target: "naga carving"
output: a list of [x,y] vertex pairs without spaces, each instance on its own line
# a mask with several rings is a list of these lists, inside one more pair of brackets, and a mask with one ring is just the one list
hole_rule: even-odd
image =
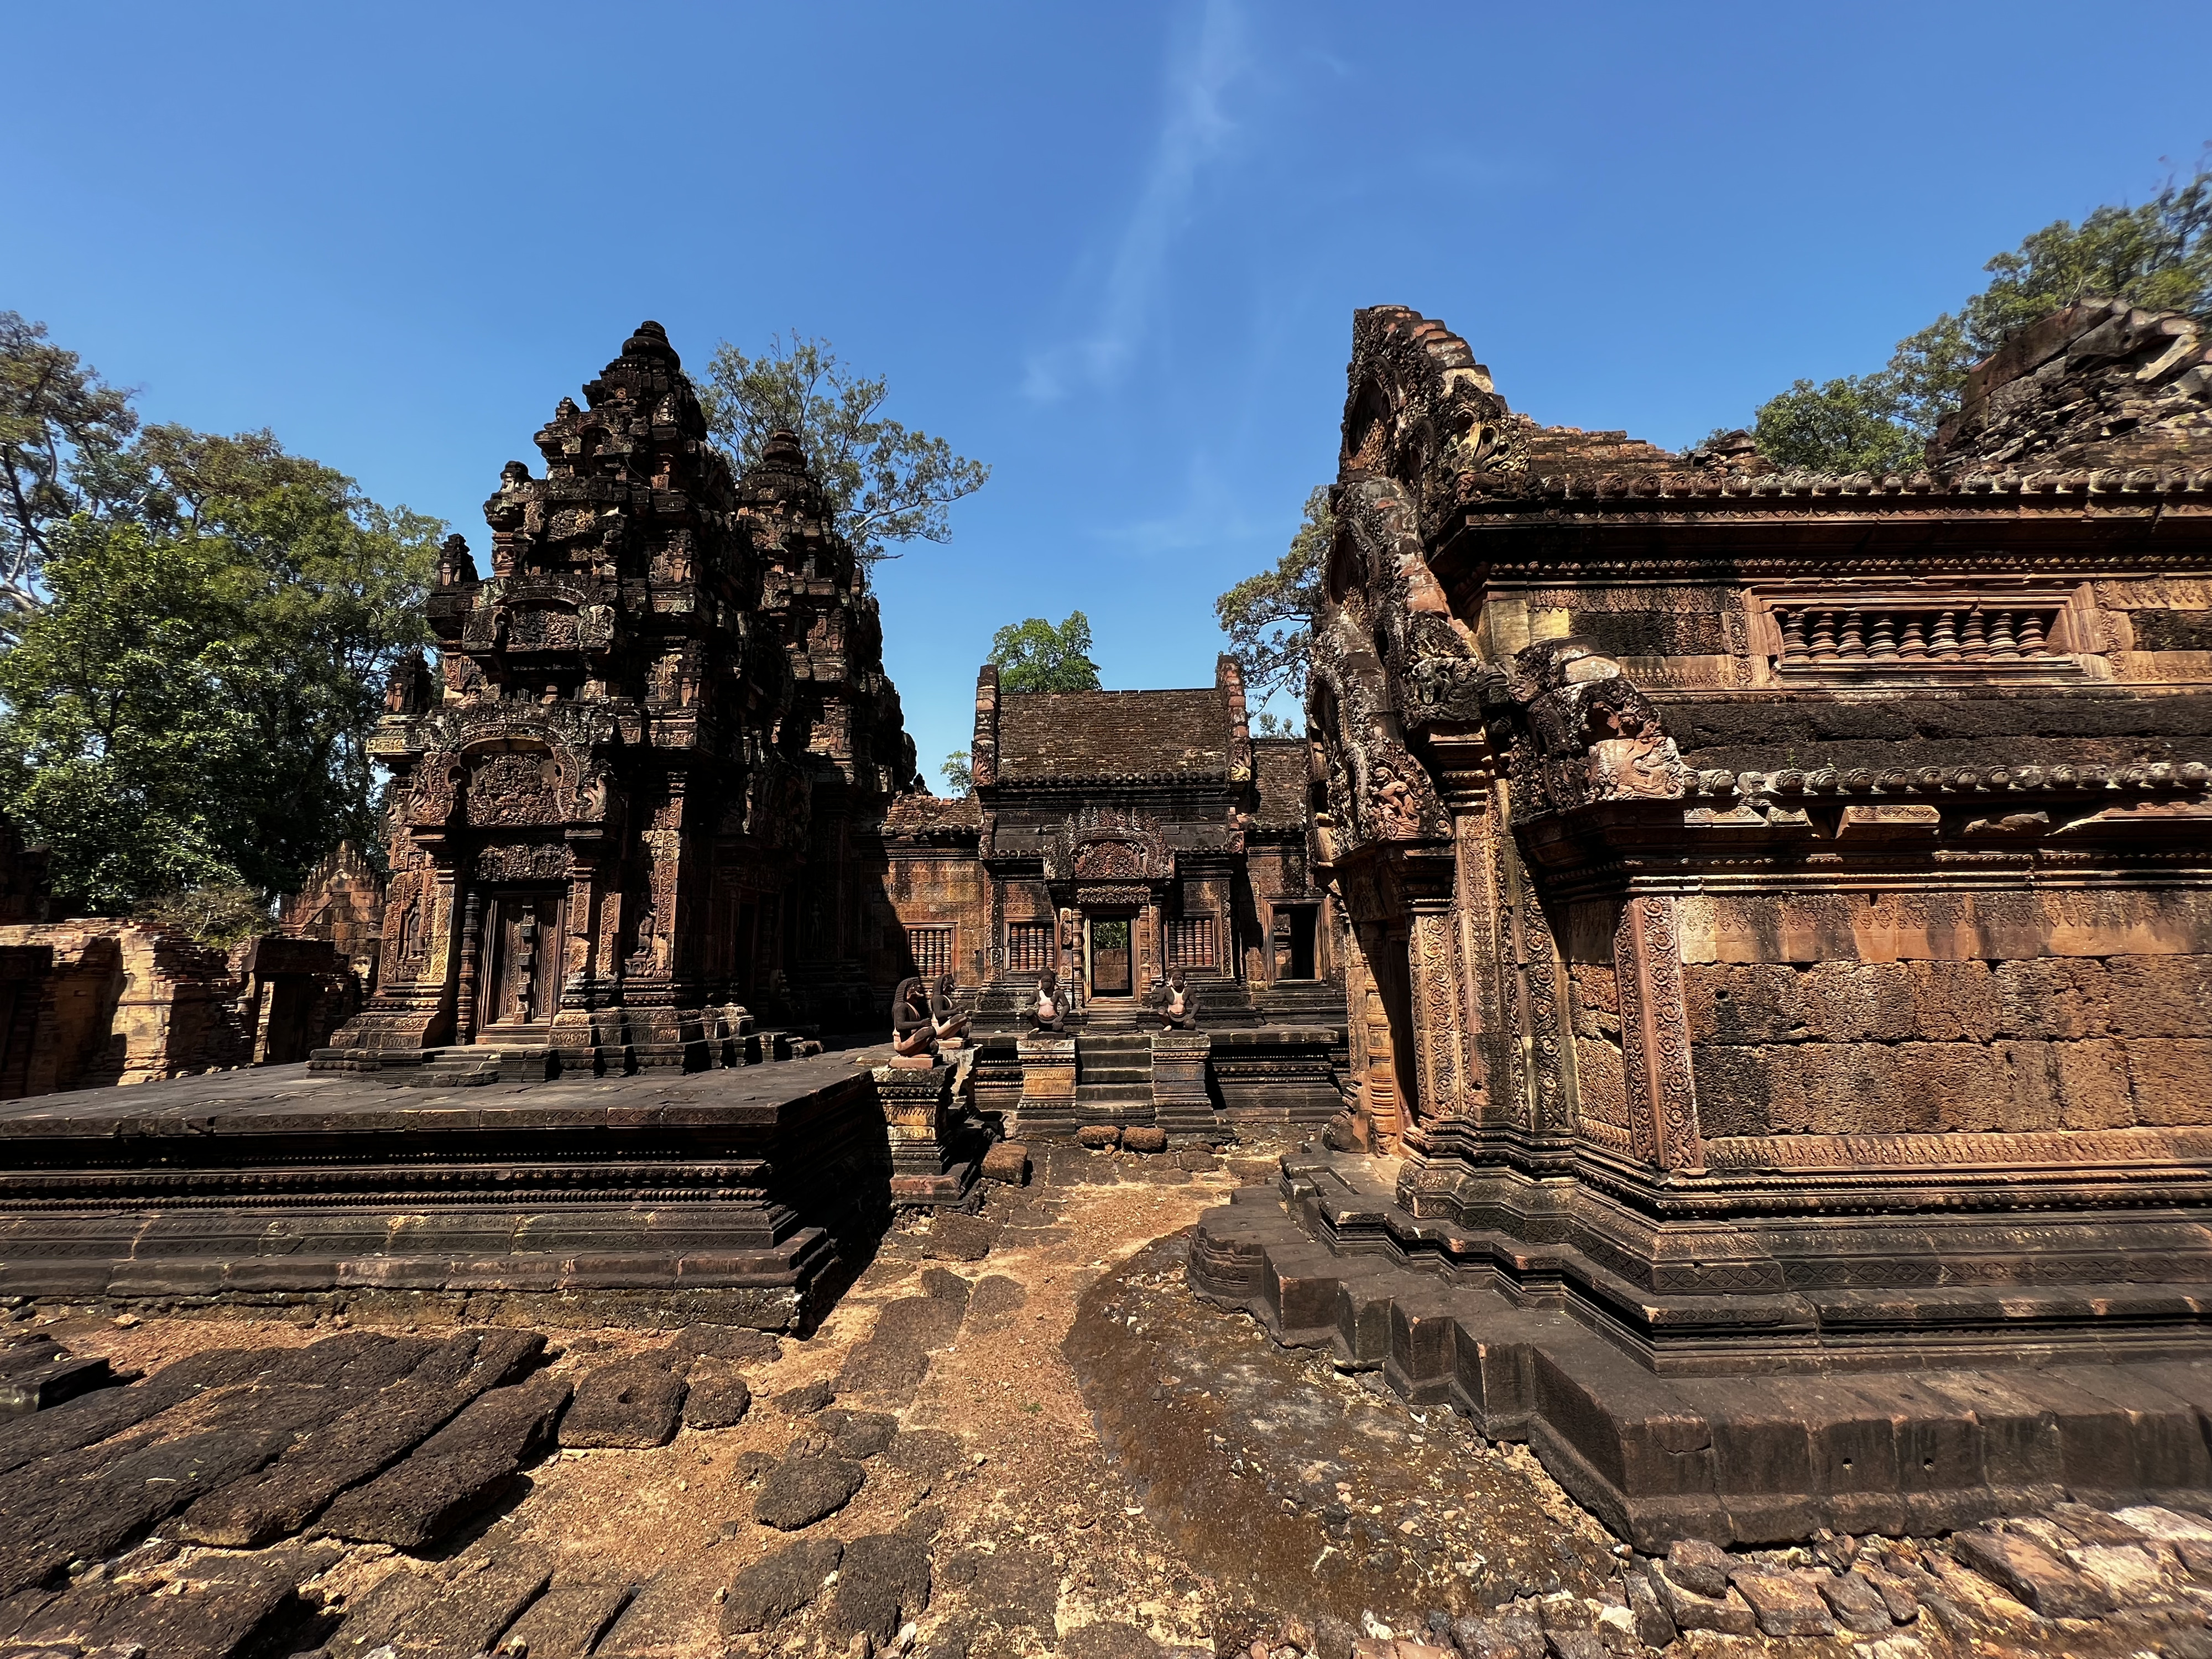
[[1689,775],[1652,702],[1613,661],[1577,640],[1541,641],[1517,653],[1503,681],[1485,681],[1493,743],[1508,756],[1516,823],[1606,800],[1680,798]]

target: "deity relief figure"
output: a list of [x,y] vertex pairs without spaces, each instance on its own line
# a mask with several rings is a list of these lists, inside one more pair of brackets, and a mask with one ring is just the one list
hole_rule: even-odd
[[1182,969],[1172,969],[1170,972],[1152,1012],[1165,1030],[1196,1030],[1195,994],[1190,990]]
[[1056,972],[1049,968],[1039,972],[1034,996],[1028,1012],[1032,1025],[1036,1030],[1059,1033],[1064,1030],[1066,1003],[1060,993]]
[[1419,812],[1410,787],[1389,761],[1377,759],[1371,764],[1370,782],[1370,799],[1377,833],[1385,836],[1417,833],[1419,828]]

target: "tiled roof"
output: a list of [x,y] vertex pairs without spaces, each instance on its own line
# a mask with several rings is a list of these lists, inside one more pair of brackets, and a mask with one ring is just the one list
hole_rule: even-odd
[[886,811],[884,827],[886,833],[896,835],[916,835],[935,830],[979,830],[981,817],[978,803],[974,796],[945,798],[914,792],[895,797]]
[[1256,738],[1253,744],[1259,804],[1256,823],[1264,829],[1304,827],[1311,763],[1310,745],[1304,738]]
[[1233,736],[1227,696],[1218,688],[1171,690],[1005,694],[999,705],[998,776],[1000,782],[1119,777],[1225,778]]

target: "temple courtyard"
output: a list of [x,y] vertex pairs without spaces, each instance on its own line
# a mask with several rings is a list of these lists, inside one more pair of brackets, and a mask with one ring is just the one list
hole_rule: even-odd
[[[746,1285],[469,1291],[450,1261],[437,1290],[360,1280],[293,1290],[129,1285],[9,1298],[0,1364],[18,1408],[46,1387],[60,1398],[0,1420],[0,1652],[11,1655],[524,1655],[1308,1653],[1494,1659],[1773,1651],[1890,1659],[2031,1652],[2195,1654],[2212,1648],[2212,1518],[2182,1506],[2051,1504],[1931,1540],[1819,1534],[1801,1547],[1725,1553],[1692,1540],[1641,1555],[1575,1504],[1523,1444],[1485,1439],[1452,1407],[1411,1405],[1370,1367],[1275,1343],[1252,1318],[1189,1295],[1184,1262],[1194,1225],[1234,1194],[1267,1208],[1311,1165],[1311,1144],[1249,1136],[1224,1152],[1033,1147],[1026,1178],[984,1182],[976,1209],[908,1212],[858,1253],[821,1313],[766,1332],[762,1295]],[[402,1114],[483,1126],[506,1112],[647,1116],[723,1109],[755,1119],[851,1091],[885,1054],[879,1047],[734,1072],[439,1091],[316,1077],[296,1066],[13,1104],[0,1127],[17,1151],[36,1128],[115,1142],[125,1102],[135,1132],[218,1136],[258,1120],[331,1118],[373,1091],[376,1133],[404,1139]],[[228,1105],[158,1122],[165,1097],[213,1091]]]

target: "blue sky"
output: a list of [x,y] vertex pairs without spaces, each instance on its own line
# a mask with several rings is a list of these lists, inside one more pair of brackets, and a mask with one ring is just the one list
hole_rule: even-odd
[[221,430],[270,425],[291,447],[354,473],[375,497],[444,516],[483,545],[480,503],[540,423],[651,316],[690,361],[795,326],[891,381],[891,413],[992,464],[993,482],[956,511],[950,546],[918,545],[881,575],[890,660],[927,766],[967,739],[974,671],[1000,623],[1085,609],[1109,688],[1209,683],[1214,594],[1280,553],[1310,487],[1332,474],[1353,308],[1408,303],[1466,335],[1512,405],[1542,419],[1687,444],[1790,381],[1877,367],[1893,343],[1976,288],[1982,261],[2051,219],[2147,195],[2212,137],[2203,5],[1329,6],[1294,3],[1051,5],[42,5],[14,0],[6,20],[11,110],[0,137],[12,203],[0,244],[0,304],[42,319],[158,417]]

